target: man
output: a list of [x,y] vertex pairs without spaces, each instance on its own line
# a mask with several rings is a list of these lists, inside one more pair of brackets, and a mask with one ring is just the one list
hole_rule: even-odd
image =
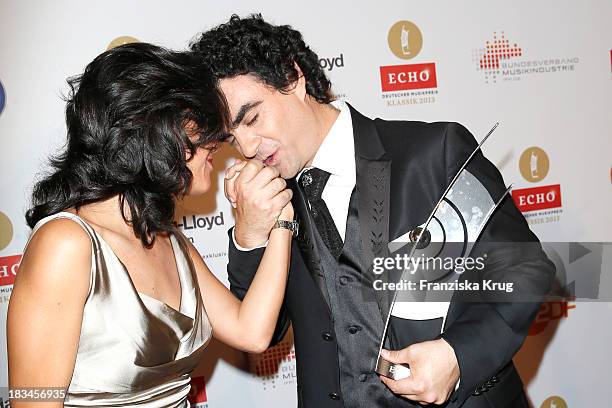
[[[411,321],[392,319],[388,346],[396,350],[385,355],[387,359],[411,366],[411,377],[396,381],[376,376],[373,369],[390,304],[371,285],[370,265],[373,257],[388,255],[386,244],[423,224],[457,171],[477,144],[467,129],[455,123],[394,122],[368,119],[346,103],[333,102],[330,83],[319,66],[317,56],[306,46],[300,33],[287,26],[271,26],[258,15],[242,19],[233,15],[229,22],[202,34],[191,46],[211,67],[228,102],[232,130],[229,140],[248,161],[231,168],[226,178],[226,190],[237,211],[236,227],[230,231],[229,276],[232,291],[242,299],[251,282],[276,215],[267,204],[279,174],[294,192],[292,203],[299,221],[299,234],[295,240],[284,309],[279,318],[275,342],[280,340],[292,322],[297,360],[299,407],[415,406],[419,403],[445,404],[449,407],[528,407],[522,384],[512,362],[540,305],[536,302],[462,302],[454,298],[445,317]],[[489,253],[487,273],[511,272],[521,276],[523,288],[540,295],[548,290],[554,269],[511,200],[505,200],[484,230],[481,239],[486,242],[533,242],[537,245],[525,248],[510,244]],[[479,153],[467,168],[483,184],[495,201],[506,191],[499,171]]]

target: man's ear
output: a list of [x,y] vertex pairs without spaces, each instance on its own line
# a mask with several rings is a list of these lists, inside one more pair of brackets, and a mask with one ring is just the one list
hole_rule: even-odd
[[293,91],[300,99],[301,100],[305,100],[307,94],[306,89],[305,78],[298,64],[294,62],[294,66],[298,74],[298,78],[297,79],[292,85],[293,89]]

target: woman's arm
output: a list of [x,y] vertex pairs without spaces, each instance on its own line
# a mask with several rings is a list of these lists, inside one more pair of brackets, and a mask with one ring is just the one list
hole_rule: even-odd
[[[292,232],[283,228],[276,228],[271,231],[269,241],[252,283],[242,302],[235,297],[210,271],[193,245],[189,243],[190,253],[197,271],[198,280],[206,310],[212,325],[214,337],[235,348],[250,352],[260,353],[267,349],[271,340],[284,296],[290,261],[290,256]],[[293,220],[293,209],[289,203],[278,219]]]
[[[64,219],[49,221],[34,234],[22,259],[9,302],[7,322],[8,370],[10,388],[27,388],[35,390],[44,387],[57,387],[67,390],[73,373],[80,333],[83,311],[89,287],[91,264],[91,240],[85,231],[73,221]],[[63,401],[47,402],[21,402],[17,399],[10,399],[11,407],[20,408],[30,407],[34,408],[63,407]]]

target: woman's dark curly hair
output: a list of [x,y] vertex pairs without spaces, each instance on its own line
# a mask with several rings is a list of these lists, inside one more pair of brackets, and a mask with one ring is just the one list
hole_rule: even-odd
[[329,103],[334,99],[331,89],[331,84],[324,71],[320,66],[318,57],[305,43],[300,32],[287,25],[275,26],[263,20],[261,14],[254,14],[245,18],[233,14],[229,21],[199,35],[191,44],[191,50],[202,58],[210,67],[217,80],[251,73],[264,83],[282,92],[291,92],[291,85],[300,78],[294,64],[298,65],[305,78],[307,93],[321,103]]
[[[179,53],[146,43],[136,43],[117,47],[101,54],[88,65],[82,75],[68,79],[70,90],[66,107],[67,143],[60,153],[51,159],[52,171],[35,185],[32,196],[32,206],[26,213],[27,224],[32,227],[44,217],[72,207],[78,208],[84,205],[119,195],[123,218],[131,225],[136,236],[148,247],[153,244],[157,233],[174,231],[175,200],[188,192],[193,177],[186,164],[200,146],[217,143],[225,138],[223,131],[227,126],[225,99],[217,88],[210,73],[200,61],[196,61],[192,53]],[[124,210],[127,203],[129,215]]]

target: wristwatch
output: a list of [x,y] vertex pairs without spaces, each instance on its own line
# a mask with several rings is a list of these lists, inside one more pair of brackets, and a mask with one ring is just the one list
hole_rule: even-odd
[[273,228],[284,228],[289,230],[292,231],[292,236],[297,237],[299,230],[299,224],[297,221],[277,220]]

